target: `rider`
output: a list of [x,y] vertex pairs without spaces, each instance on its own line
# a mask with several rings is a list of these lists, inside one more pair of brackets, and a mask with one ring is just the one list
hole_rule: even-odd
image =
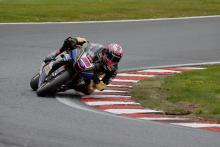
[[[119,44],[113,43],[111,44],[110,44],[106,47],[100,44],[92,44],[94,55],[93,59],[92,60],[95,66],[94,67],[93,71],[94,75],[92,80],[90,82],[89,86],[86,87],[86,90],[84,90],[86,94],[90,94],[96,89],[100,90],[104,90],[106,86],[110,83],[111,79],[115,77],[117,74],[118,68],[118,64],[120,60],[123,55],[123,51],[121,46]],[[64,42],[62,47],[59,49],[53,52],[44,59],[44,62],[49,62],[55,59],[57,55],[58,55],[64,51],[72,50],[77,48],[77,46],[81,46],[88,41],[85,38],[77,37],[76,38],[68,37]],[[98,73],[104,73],[104,77],[100,80],[98,75],[100,74]],[[54,64],[54,66],[61,63],[67,61],[62,60]]]

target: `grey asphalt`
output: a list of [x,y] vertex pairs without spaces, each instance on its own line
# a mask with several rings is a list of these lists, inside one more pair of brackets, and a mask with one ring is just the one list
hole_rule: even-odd
[[[38,69],[43,58],[51,51],[60,47],[65,37],[69,35],[86,37],[92,42],[110,43],[115,41],[120,42],[124,49],[125,53],[119,69],[125,69],[137,67],[155,66],[173,64],[180,64],[219,61],[220,49],[220,18],[204,18],[202,19],[179,20],[138,22],[123,22],[88,24],[62,24],[16,25],[0,25],[0,146],[3,147],[91,147],[194,147],[220,147],[220,133],[211,132],[190,128],[163,124],[152,122],[136,120],[93,112],[67,106],[59,102],[53,98],[40,98],[30,89],[29,84],[30,79]],[[81,105],[74,96],[72,96],[75,100],[77,105]],[[64,94],[63,97],[68,96]]]

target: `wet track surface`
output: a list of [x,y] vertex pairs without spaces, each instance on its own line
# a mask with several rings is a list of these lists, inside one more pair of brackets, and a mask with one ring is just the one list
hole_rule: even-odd
[[[69,107],[59,102],[53,98],[40,98],[29,88],[29,80],[38,69],[43,58],[51,51],[61,46],[63,40],[69,35],[86,37],[93,42],[101,42],[105,44],[114,41],[120,42],[124,48],[125,54],[120,66],[121,69],[125,69],[137,67],[156,66],[161,65],[193,63],[215,61],[220,61],[219,57],[220,51],[220,18],[206,18],[202,19],[178,20],[143,22],[83,24],[68,24],[14,25],[0,25],[0,146],[13,147],[21,146],[42,147],[49,146],[104,147],[144,147],[148,146],[153,147],[186,147],[190,146],[199,147],[216,147],[220,146],[219,133],[210,132],[206,131],[183,127],[174,126],[125,118],[103,113],[98,113],[81,108],[86,107],[78,102],[78,98],[75,96],[76,108]],[[73,96],[70,94],[62,94],[60,97]]]

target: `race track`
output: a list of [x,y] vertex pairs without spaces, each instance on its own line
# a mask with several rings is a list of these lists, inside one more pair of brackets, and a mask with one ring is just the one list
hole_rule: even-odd
[[[78,100],[79,98],[75,97],[75,108],[63,104],[52,98],[40,98],[30,89],[29,84],[30,79],[38,69],[43,58],[51,51],[61,46],[63,40],[69,35],[86,37],[92,42],[100,42],[105,44],[115,41],[120,42],[123,47],[125,52],[124,57],[119,68],[123,70],[131,68],[168,65],[219,61],[220,49],[220,17],[208,18],[180,20],[145,21],[135,22],[122,22],[78,24],[46,24],[0,25],[0,147],[54,147],[58,146],[63,147],[166,147],[220,147],[219,133],[211,132],[190,128],[170,125],[153,122],[149,122],[127,118],[93,110],[82,104]],[[72,97],[71,93],[59,95],[62,97]]]

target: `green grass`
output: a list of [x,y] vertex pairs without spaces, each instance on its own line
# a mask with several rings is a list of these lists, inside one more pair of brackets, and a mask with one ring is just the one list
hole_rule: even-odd
[[188,114],[190,116],[208,120],[213,120],[220,121],[220,65],[214,65],[210,66],[205,66],[209,68],[205,70],[195,70],[191,72],[186,72],[179,74],[166,77],[161,77],[155,78],[148,80],[143,81],[139,83],[130,91],[133,97],[139,98],[137,100],[146,107],[154,109],[164,110],[168,114],[180,114],[184,115]]
[[45,21],[71,21],[94,20],[103,20],[132,19],[151,18],[174,17],[190,16],[205,15],[215,15],[220,14],[220,0],[0,0],[0,22],[30,22],[34,21],[38,22]]

